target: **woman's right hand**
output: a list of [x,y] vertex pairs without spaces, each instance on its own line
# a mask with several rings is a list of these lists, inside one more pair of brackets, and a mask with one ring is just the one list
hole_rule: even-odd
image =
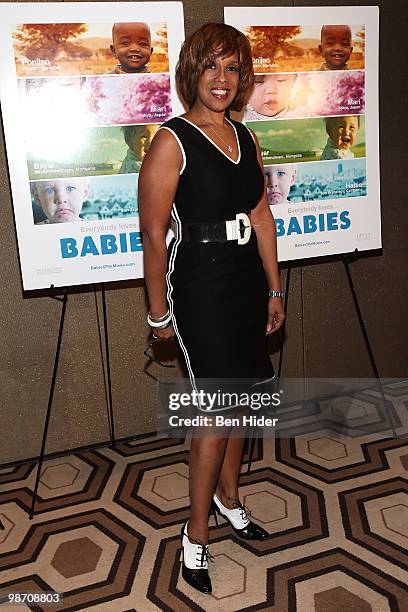
[[169,341],[173,339],[175,336],[175,332],[172,324],[168,327],[164,328],[151,328],[152,334],[161,340],[165,341]]

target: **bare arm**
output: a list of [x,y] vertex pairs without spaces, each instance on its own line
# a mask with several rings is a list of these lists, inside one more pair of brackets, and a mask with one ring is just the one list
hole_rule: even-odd
[[[168,308],[166,296],[167,248],[165,239],[168,227],[171,210],[177,188],[183,160],[179,146],[173,135],[167,130],[161,129],[156,134],[143,161],[139,176],[138,193],[141,229],[143,237],[144,263],[144,270],[151,315],[154,318],[164,315]],[[171,328],[160,330],[155,330],[155,334],[162,338],[168,338],[175,334]]]
[[[277,258],[277,249],[276,228],[274,219],[267,201],[266,186],[264,184],[264,191],[262,196],[256,207],[251,211],[251,223],[256,233],[259,251],[268,281],[268,285],[270,289],[281,290],[280,276]],[[277,331],[282,325],[285,317],[283,305],[281,298],[270,298],[269,303],[269,318],[267,326],[267,334]],[[259,146],[256,136],[252,132],[257,150],[258,161],[263,171],[263,164]]]

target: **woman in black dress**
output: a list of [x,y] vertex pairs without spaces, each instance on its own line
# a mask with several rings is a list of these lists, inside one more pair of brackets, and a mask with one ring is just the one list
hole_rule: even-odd
[[[240,379],[263,380],[273,377],[273,369],[267,352],[266,337],[280,328],[285,319],[277,260],[275,224],[266,198],[262,160],[255,135],[242,124],[225,118],[226,111],[241,109],[252,85],[253,75],[251,52],[245,36],[234,28],[223,24],[206,24],[187,39],[183,45],[176,73],[178,87],[189,108],[188,112],[163,124],[157,133],[144,159],[139,178],[139,201],[144,250],[144,268],[150,306],[148,321],[155,336],[163,340],[177,339],[184,356],[192,387],[200,379]],[[227,434],[192,438],[190,452],[190,520],[182,527],[183,576],[189,584],[203,592],[212,592],[208,571],[208,514],[211,502],[227,518],[238,535],[246,539],[264,539],[268,533],[249,519],[239,499],[238,482],[244,437],[234,437]],[[167,251],[165,239],[170,216],[175,230],[175,236]]]

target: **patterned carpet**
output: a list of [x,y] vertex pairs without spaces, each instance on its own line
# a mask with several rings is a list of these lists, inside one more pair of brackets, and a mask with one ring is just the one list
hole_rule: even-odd
[[[162,438],[153,435],[118,444],[115,450],[108,448],[88,450],[48,460],[43,466],[35,520],[27,520],[35,474],[33,463],[0,470],[0,519],[5,529],[0,530],[0,596],[8,591],[39,592],[54,590],[65,594],[62,605],[18,605],[7,610],[89,610],[101,612],[199,611],[350,612],[408,612],[408,440],[371,433],[356,439],[328,429],[291,439],[257,439],[251,471],[247,473],[247,447],[245,452],[240,485],[241,500],[251,509],[252,517],[272,534],[268,540],[256,544],[239,540],[222,518],[218,527],[210,517],[210,550],[216,561],[210,565],[214,594],[205,596],[191,589],[180,577],[180,527],[189,515],[188,482],[188,441]],[[388,397],[401,421],[408,411],[408,388],[397,390]]]

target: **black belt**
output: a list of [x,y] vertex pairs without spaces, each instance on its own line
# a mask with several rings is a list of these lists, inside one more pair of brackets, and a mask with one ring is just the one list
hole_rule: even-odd
[[183,223],[181,226],[181,237],[183,241],[188,242],[197,243],[220,242],[227,242],[225,221],[219,223]]
[[[231,240],[232,239],[227,237],[226,221],[222,222],[214,223],[181,223],[181,237],[182,241],[193,243],[205,243],[214,242],[223,243]],[[239,231],[241,238],[244,234],[246,225],[241,218],[239,221]]]

